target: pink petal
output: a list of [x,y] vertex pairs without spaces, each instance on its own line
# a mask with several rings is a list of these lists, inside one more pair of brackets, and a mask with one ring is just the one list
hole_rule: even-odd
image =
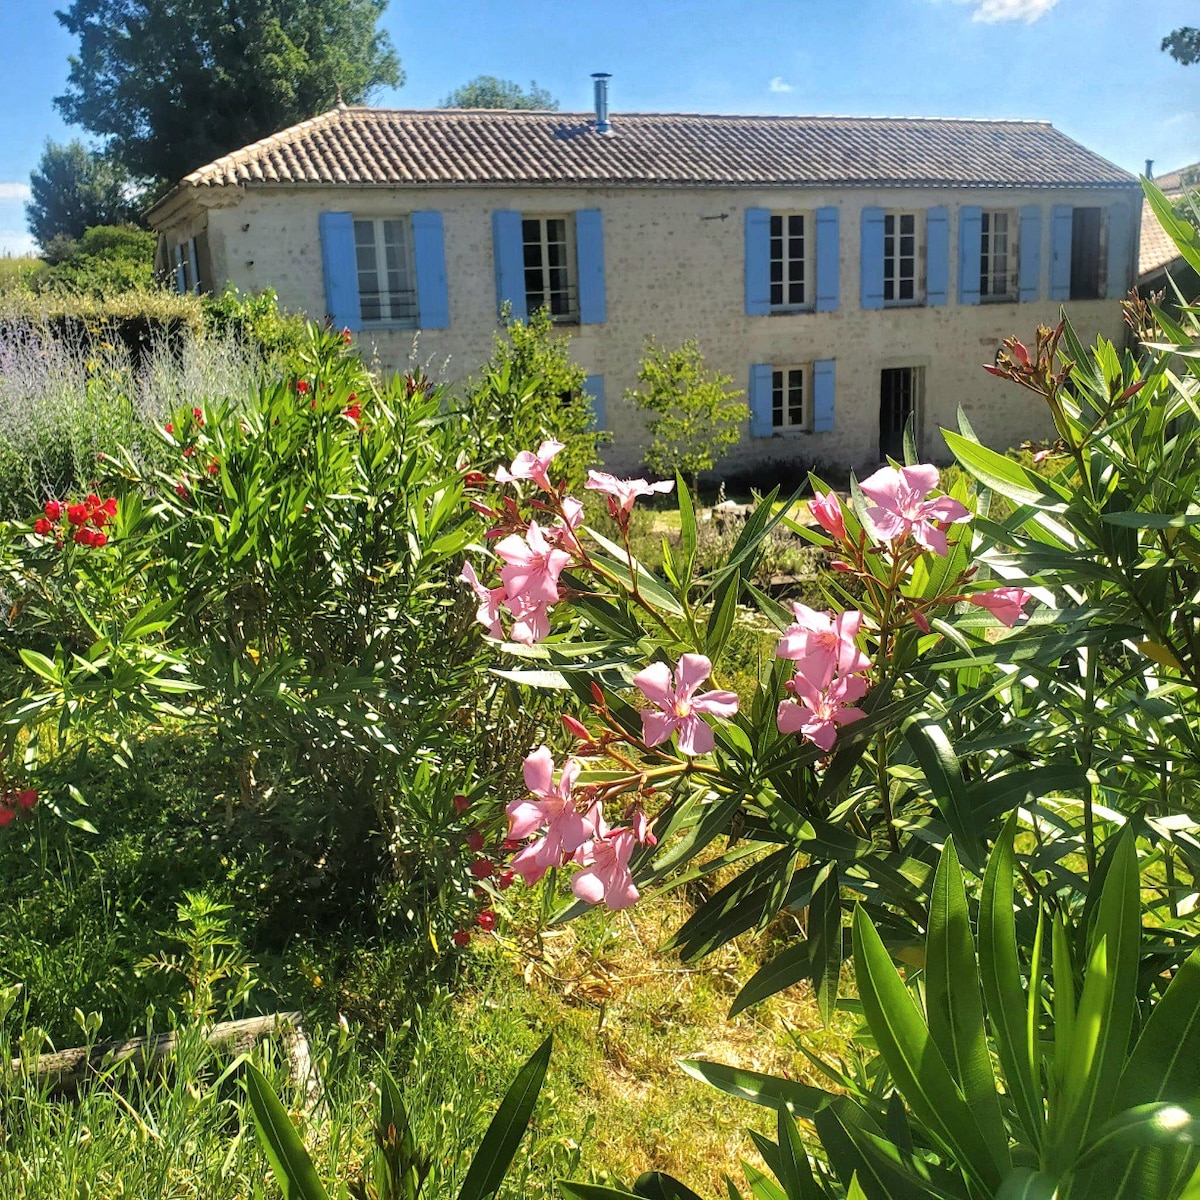
[[534,795],[548,796],[553,793],[553,773],[554,769],[553,754],[549,747],[543,745],[525,757],[523,764],[523,776],[526,787]]
[[914,466],[902,468],[899,473],[905,485],[922,498],[938,487],[940,477],[938,469],[930,464],[920,464]]
[[604,900],[605,892],[605,886],[594,866],[577,872],[571,880],[572,891],[577,898],[589,904],[599,904]]
[[641,710],[641,716],[643,727],[643,740],[648,747],[652,747],[668,741],[680,723],[680,719],[651,708]]
[[923,503],[920,508],[920,515],[926,519],[949,523],[959,523],[970,520],[973,514],[963,504],[948,496],[943,495]]
[[802,731],[805,738],[822,750],[827,752],[831,750],[836,741],[837,733],[833,718],[819,719],[813,713],[805,723]]
[[898,496],[903,483],[900,473],[894,467],[886,466],[880,468],[865,480],[859,483],[859,487],[863,494],[880,506],[895,510],[899,503]]
[[514,566],[528,566],[536,557],[526,539],[516,534],[512,534],[499,541],[495,548],[498,555],[507,563]]
[[867,715],[864,710],[856,707],[846,707],[838,709],[834,713],[832,719],[839,726],[855,722],[864,719]]
[[706,754],[713,750],[715,741],[712,729],[696,715],[689,715],[678,722],[678,747],[681,754],[690,757]]
[[516,618],[510,632],[511,640],[520,644],[531,645],[543,640],[549,633],[548,605],[527,605],[521,608],[521,615]]
[[831,701],[837,704],[843,704],[855,701],[866,695],[869,689],[869,682],[859,675],[852,675],[838,678],[828,689],[828,695]]
[[711,675],[712,667],[710,659],[703,655],[685,653],[680,659],[675,673],[676,685],[676,699],[680,701],[689,700],[698,686]]
[[866,510],[865,515],[867,523],[875,537],[882,541],[894,541],[900,538],[908,531],[910,523],[896,512],[884,507],[871,507]]
[[939,556],[945,557],[948,552],[948,546],[946,532],[927,522],[917,521],[912,528],[912,534],[915,541],[921,546]]
[[526,886],[533,886],[543,877],[550,866],[554,864],[552,860],[547,862],[544,852],[546,839],[532,843],[520,852],[511,860],[510,867],[521,876]]
[[692,701],[691,707],[694,712],[703,713],[721,718],[728,719],[737,714],[739,705],[739,697],[734,693],[726,691],[709,691],[696,696]]
[[780,702],[777,711],[777,727],[782,734],[794,734],[802,732],[809,711],[797,702],[791,699]]
[[489,589],[481,583],[471,563],[467,560],[463,565],[462,571],[458,580],[467,584],[481,602],[486,602],[490,594]]
[[649,700],[665,710],[671,707],[674,702],[671,671],[667,664],[662,662],[654,662],[635,675],[633,682]]
[[509,820],[507,836],[509,840],[520,841],[532,835],[546,824],[546,815],[543,805],[529,800],[518,800],[509,804],[506,810]]
[[649,485],[648,491],[654,493],[666,494],[671,492],[675,486],[674,481],[668,480],[662,480]]

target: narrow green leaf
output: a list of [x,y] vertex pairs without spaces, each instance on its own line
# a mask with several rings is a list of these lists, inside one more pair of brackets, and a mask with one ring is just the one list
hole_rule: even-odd
[[458,1200],[485,1200],[498,1189],[516,1153],[532,1114],[549,1064],[554,1037],[550,1034],[517,1074],[501,1102],[474,1157],[458,1196]]
[[741,573],[736,569],[727,576],[716,590],[709,615],[705,636],[705,648],[708,656],[714,663],[718,660],[732,630],[736,619],[738,602],[741,590]]
[[1168,1146],[1192,1147],[1200,1140],[1200,1110],[1195,1105],[1187,1107],[1178,1104],[1157,1102],[1138,1106],[1118,1113],[1102,1126],[1083,1148],[1074,1167],[1077,1171],[1115,1155],[1151,1147]]
[[1040,1146],[1044,1122],[1044,1111],[1038,1063],[1030,1057],[1026,1036],[1027,1000],[1022,983],[1016,933],[1014,894],[1014,843],[1017,821],[1015,812],[992,848],[984,878],[979,910],[979,966],[988,1014],[993,1029],[999,1062],[1022,1127],[1031,1145]]
[[637,1195],[620,1189],[564,1180],[557,1180],[554,1185],[562,1195],[570,1200],[640,1200]]
[[778,1177],[788,1200],[821,1200],[821,1195],[813,1175],[807,1152],[800,1137],[795,1120],[784,1105],[780,1105],[777,1114]]
[[792,1080],[703,1060],[683,1060],[678,1064],[684,1072],[731,1096],[776,1110],[782,1104],[796,1116],[811,1119],[818,1107],[829,1099],[830,1093],[818,1088]]
[[261,1073],[253,1064],[246,1063],[246,1085],[258,1138],[285,1200],[329,1200],[329,1195],[318,1177],[314,1166],[284,1107]]
[[856,908],[853,924],[855,974],[869,1028],[893,1078],[916,1118],[925,1125],[931,1136],[956,1161],[960,1169],[984,1187],[994,1189],[1002,1176],[989,1143],[982,1135],[969,1105],[959,1090],[909,990],[898,975],[875,928],[862,906]]
[[946,841],[935,876],[930,900],[925,969],[928,1030],[948,1066],[990,1149],[992,1157],[1002,1173],[1010,1167],[1006,1131],[986,1039],[982,998],[977,982],[979,973],[970,923],[963,876],[952,839]]
[[831,1020],[836,1004],[842,961],[842,913],[839,875],[835,865],[830,864],[828,871],[810,899],[808,914],[808,940],[811,976],[821,1017],[827,1028]]
[[698,540],[697,523],[693,499],[681,473],[676,473],[676,492],[680,517],[681,535],[681,549],[685,574],[690,578],[695,561]]
[[962,466],[981,483],[1019,505],[1044,506],[1045,498],[1039,481],[1017,462],[955,432],[943,429],[942,433],[949,447]]
[[730,1019],[764,999],[811,977],[811,953],[809,940],[801,940],[791,945],[756,971],[739,992],[727,1014]]
[[901,728],[932,791],[934,799],[967,865],[976,871],[982,869],[982,847],[977,819],[963,778],[960,764],[946,733],[939,723],[931,717],[917,716],[906,721]]
[[742,1159],[741,1165],[755,1200],[787,1200],[786,1195],[780,1187],[764,1173]]
[[635,1182],[633,1188],[634,1194],[647,1200],[702,1200],[695,1192],[669,1174],[660,1171],[644,1172]]
[[1058,1193],[1058,1181],[1053,1177],[1026,1166],[1015,1167],[1005,1179],[995,1196],[995,1200],[1056,1200]]

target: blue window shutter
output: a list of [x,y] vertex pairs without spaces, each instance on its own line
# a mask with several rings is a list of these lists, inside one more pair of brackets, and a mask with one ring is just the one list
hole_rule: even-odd
[[1051,216],[1051,254],[1049,299],[1056,301],[1064,301],[1070,299],[1071,271],[1071,252],[1073,213],[1071,205],[1053,205]]
[[334,327],[359,331],[362,323],[359,297],[353,219],[349,212],[324,211],[319,214],[319,229],[327,315]]
[[1131,261],[1132,227],[1130,206],[1123,204],[1110,205],[1105,214],[1107,225],[1107,260],[1106,293],[1108,299],[1122,299],[1132,284],[1130,276]]
[[839,303],[839,210],[835,207],[821,207],[816,212],[816,289],[815,308],[817,312],[836,311]]
[[966,305],[977,305],[981,301],[982,209],[977,206],[962,206],[959,210],[959,231],[958,235],[959,261],[958,303]]
[[1032,302],[1039,299],[1041,284],[1041,271],[1042,211],[1039,205],[1031,205],[1021,208],[1018,244],[1019,268],[1019,302]]
[[834,430],[835,404],[835,361],[831,359],[815,360],[813,367],[813,391],[812,432],[826,432]]
[[588,375],[585,379],[583,387],[583,393],[590,398],[593,412],[592,429],[607,429],[607,421],[604,379],[604,375]]
[[762,208],[746,208],[745,213],[745,311],[748,316],[768,315],[770,310],[770,211]]
[[881,309],[884,304],[883,292],[884,272],[884,209],[877,207],[867,207],[862,210],[861,227],[861,307],[865,309]]
[[773,369],[770,364],[753,364],[750,368],[749,397],[750,419],[750,436],[759,438],[771,437],[773,433],[772,400]]
[[949,217],[947,208],[942,205],[928,209],[926,216],[926,301],[929,306],[945,306],[948,299],[949,275]]
[[440,211],[417,211],[412,214],[412,226],[418,302],[418,326],[423,329],[442,329],[449,327],[450,321],[444,242],[443,220]]
[[497,308],[501,310],[507,301],[511,306],[511,317],[525,321],[528,316],[525,290],[522,227],[522,217],[520,212],[509,210],[495,210],[492,215]]
[[575,225],[578,277],[579,312],[581,324],[600,324],[606,321],[606,298],[602,215],[599,209],[578,210],[575,215]]

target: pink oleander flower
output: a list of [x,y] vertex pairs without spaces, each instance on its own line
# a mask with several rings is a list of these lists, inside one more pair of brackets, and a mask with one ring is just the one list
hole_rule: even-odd
[[584,485],[586,489],[600,491],[609,497],[610,509],[614,517],[622,516],[629,517],[637,497],[651,495],[657,493],[667,494],[674,489],[674,481],[661,481],[651,484],[644,479],[624,480],[619,479],[610,474],[588,470],[588,480]]
[[696,695],[696,688],[711,675],[711,661],[703,655],[683,654],[675,671],[673,682],[669,665],[661,662],[652,663],[634,677],[634,683],[660,711],[648,708],[641,711],[645,744],[650,747],[666,742],[677,730],[679,752],[687,756],[709,753],[715,745],[713,731],[701,718],[700,713],[730,719],[738,710],[738,696],[732,692],[712,691]]
[[851,706],[867,693],[868,682],[859,675],[839,676],[823,687],[819,687],[799,673],[789,686],[798,699],[781,701],[777,713],[777,726],[780,732],[786,734],[797,733],[827,753],[836,741],[837,727],[865,718],[864,710]]
[[936,467],[926,464],[898,469],[889,466],[881,468],[860,484],[860,489],[875,505],[865,511],[873,530],[880,539],[894,542],[909,533],[920,546],[941,556],[948,553],[946,533],[940,525],[958,523],[970,520],[972,514],[962,504],[948,496],[943,495],[930,500],[925,499],[938,485],[939,473]]
[[549,748],[543,745],[524,759],[524,780],[532,797],[511,802],[506,809],[509,819],[508,840],[523,840],[545,828],[545,836],[527,846],[512,861],[511,866],[529,886],[539,881],[549,868],[561,865],[587,841],[596,835],[600,813],[595,808],[581,813],[571,794],[582,765],[576,760],[568,759],[555,783],[553,756]]
[[637,829],[629,827],[609,829],[604,822],[602,814],[598,814],[596,836],[581,846],[574,855],[574,860],[585,868],[575,874],[571,882],[572,891],[576,897],[590,904],[604,903],[610,910],[617,911],[631,907],[640,897],[627,864],[639,840]]
[[489,635],[495,638],[503,638],[503,632],[499,618],[501,605],[506,599],[506,594],[503,586],[489,589],[479,580],[473,567],[469,562],[465,562],[458,580],[470,586],[480,603],[475,619],[488,630]]
[[966,597],[968,603],[984,608],[1005,625],[1012,628],[1024,613],[1024,607],[1035,598],[1031,593],[1019,587],[1000,587],[989,591],[970,595]]
[[797,660],[797,670],[819,687],[824,687],[836,674],[847,675],[861,673],[870,670],[871,662],[854,641],[860,630],[864,614],[855,610],[838,613],[816,611],[799,602],[794,602],[792,607],[797,622],[787,628],[776,650],[777,657]]
[[581,527],[585,518],[584,505],[578,500],[569,496],[562,499],[563,518],[545,531],[546,539],[557,545],[570,547],[575,545],[575,531]]
[[571,555],[548,540],[544,531],[532,521],[525,535],[512,534],[497,543],[495,552],[506,564],[501,570],[501,577],[506,594],[506,604],[516,617],[520,615],[514,605],[553,604],[559,599],[558,578],[571,560]]
[[514,618],[510,631],[510,639],[518,644],[532,645],[545,639],[550,631],[549,611],[552,606],[550,602],[531,601],[524,597],[515,597],[504,602]]
[[496,472],[495,479],[501,483],[509,483],[521,480],[531,480],[546,491],[553,492],[555,489],[547,474],[550,463],[565,446],[554,440],[545,440],[535,454],[529,451],[521,451],[514,459],[510,469],[500,467]]
[[837,540],[846,540],[846,530],[840,503],[834,491],[824,494],[814,489],[813,497],[808,503],[809,512],[818,525]]

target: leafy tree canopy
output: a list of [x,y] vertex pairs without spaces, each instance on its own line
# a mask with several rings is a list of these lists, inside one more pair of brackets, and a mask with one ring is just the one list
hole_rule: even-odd
[[64,119],[108,140],[108,148],[136,175],[169,183],[222,155],[332,107],[340,97],[348,103],[362,103],[378,86],[402,84],[404,76],[388,35],[377,27],[388,0],[101,0],[74,0],[56,17],[79,42],[79,53],[71,57],[67,90],[54,101]]
[[29,230],[44,252],[55,239],[79,239],[90,226],[117,225],[134,218],[136,203],[129,177],[124,168],[107,157],[90,151],[78,139],[64,144],[48,141],[37,166],[31,174],[31,199],[25,208]]
[[557,111],[560,103],[549,92],[531,81],[528,91],[513,81],[503,80],[491,75],[480,75],[451,92],[443,101],[441,107],[450,108],[475,108],[541,110]]
[[1182,27],[1174,30],[1163,39],[1160,48],[1183,65],[1192,65],[1200,60],[1200,28],[1190,27]]

